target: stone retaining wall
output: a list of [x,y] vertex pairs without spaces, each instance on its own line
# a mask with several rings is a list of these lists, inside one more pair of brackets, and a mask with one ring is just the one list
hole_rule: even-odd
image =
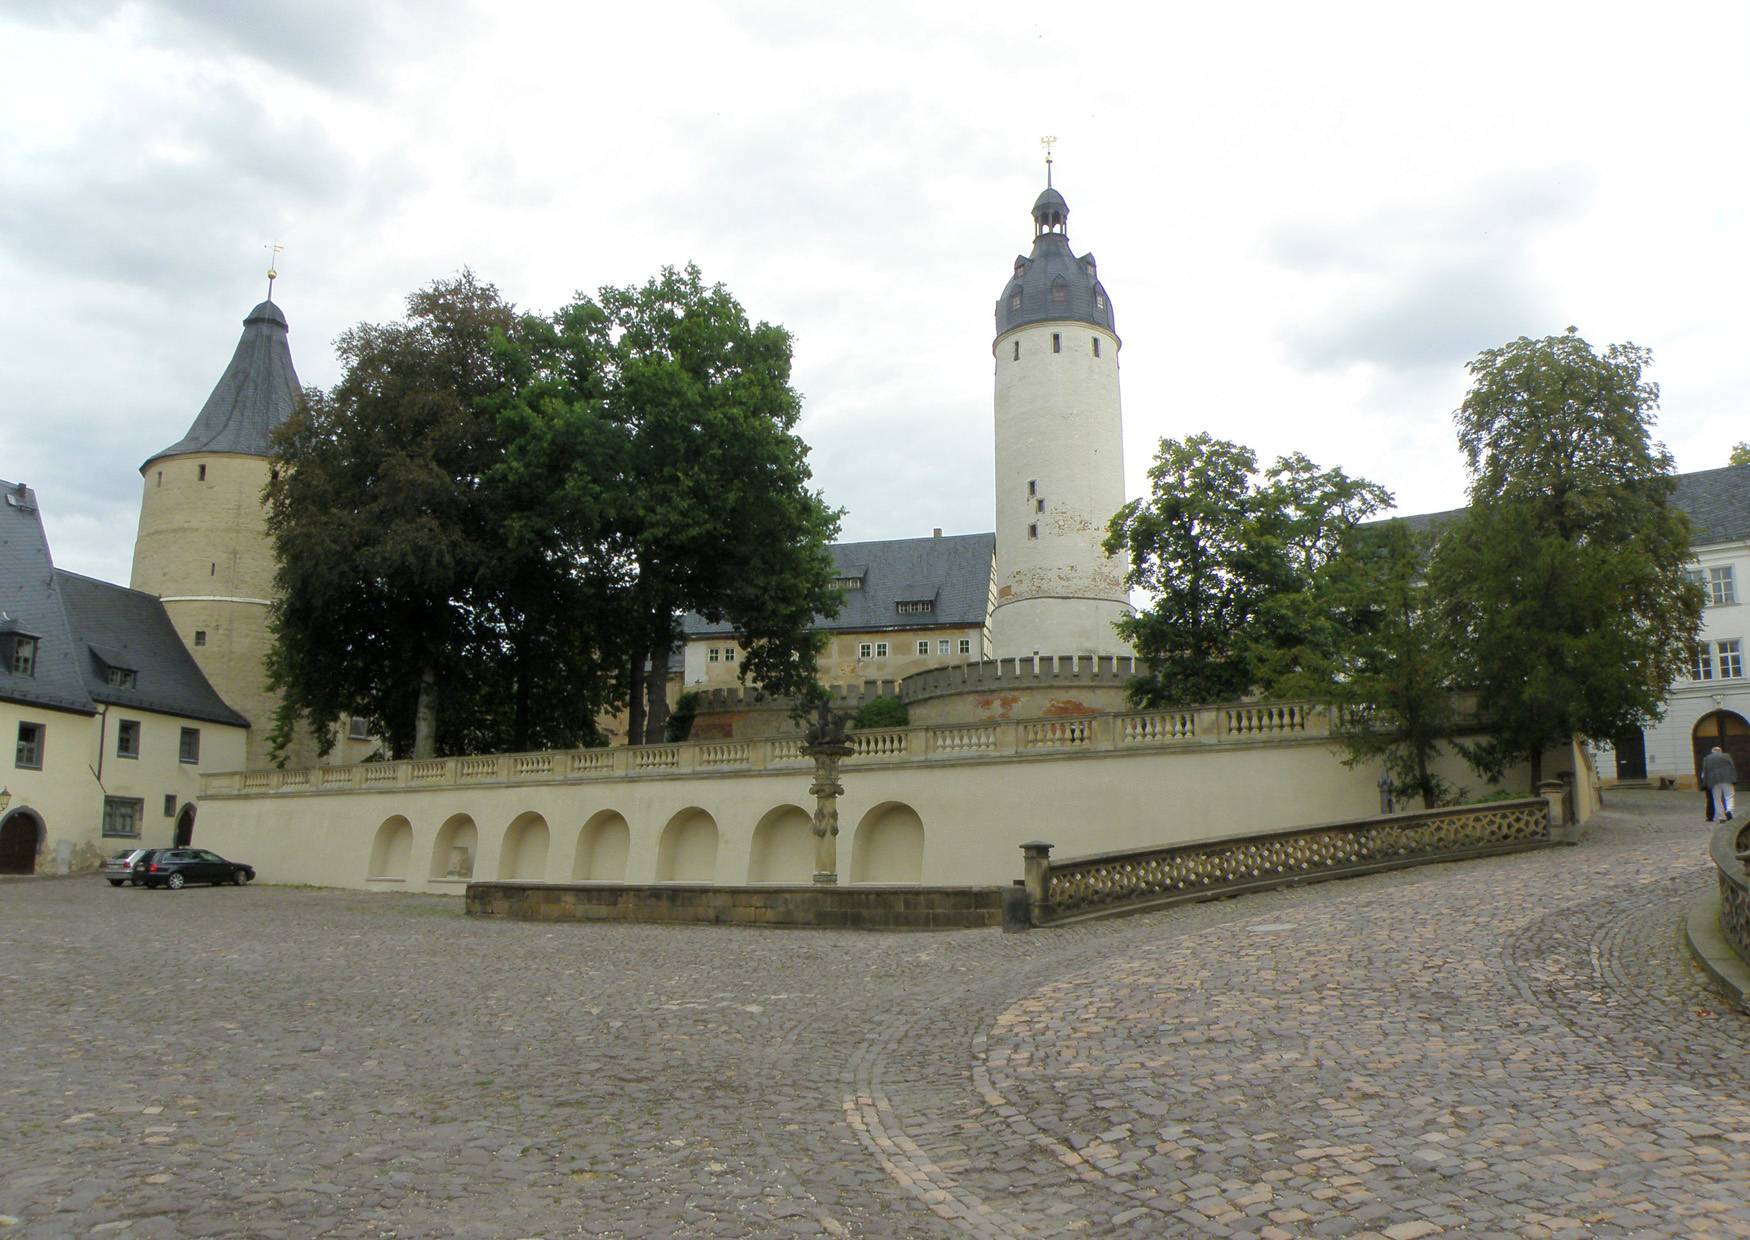
[[1002,887],[837,886],[728,887],[675,885],[589,884],[567,885],[501,881],[470,884],[466,891],[466,912],[474,916],[496,916],[533,921],[679,923],[807,928],[847,928],[881,930],[931,930],[993,928],[1002,924]]

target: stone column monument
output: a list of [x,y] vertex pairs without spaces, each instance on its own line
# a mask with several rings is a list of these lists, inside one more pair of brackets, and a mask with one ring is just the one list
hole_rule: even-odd
[[813,882],[819,885],[837,884],[837,839],[839,831],[836,801],[843,791],[839,778],[839,763],[855,749],[847,736],[846,717],[832,713],[827,703],[821,702],[815,720],[806,730],[801,752],[814,761],[815,771],[809,790],[817,802],[812,819],[812,830],[816,840],[816,855]]

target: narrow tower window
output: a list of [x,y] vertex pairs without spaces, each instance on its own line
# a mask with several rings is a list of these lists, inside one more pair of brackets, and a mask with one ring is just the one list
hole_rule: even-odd
[[1018,361],[1019,355],[1019,339],[1017,338],[1013,343],[1013,351],[1012,360]]
[[216,562],[210,562],[210,576],[216,576]]
[[161,487],[162,483],[162,470],[156,471],[156,485]]
[[1101,356],[1101,345],[1100,340],[1097,336],[1091,337],[1092,351],[1092,355],[1097,358]]
[[1053,353],[1061,353],[1061,348],[1062,342],[1060,333],[1053,333],[1052,338]]
[[197,480],[201,481],[205,481],[207,476],[207,467],[204,463],[197,466],[198,473]]
[[1036,480],[1029,480],[1028,485],[1028,493],[1030,497],[1037,495],[1037,484]]
[[1036,502],[1036,511],[1042,514],[1045,510],[1045,501],[1039,498]]
[[207,632],[204,630],[195,630],[193,636],[193,645],[197,647],[204,647],[207,643]]
[[1028,527],[1028,538],[1035,541],[1038,537],[1038,528],[1037,524],[1030,524]]

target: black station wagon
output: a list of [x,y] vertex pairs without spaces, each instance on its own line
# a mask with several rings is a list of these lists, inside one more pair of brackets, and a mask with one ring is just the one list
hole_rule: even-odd
[[166,887],[177,890],[190,883],[230,883],[241,886],[256,878],[253,866],[227,860],[208,850],[185,848],[158,851],[147,864],[142,880],[147,887]]

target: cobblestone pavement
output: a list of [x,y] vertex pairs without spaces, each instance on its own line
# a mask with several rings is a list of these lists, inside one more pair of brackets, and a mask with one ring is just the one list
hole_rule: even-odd
[[1686,795],[1619,794],[1577,848],[1406,871],[1051,932],[899,935],[494,923],[464,919],[455,900],[288,889],[111,890],[97,878],[0,884],[0,1235],[50,1236],[1047,1235],[1388,1236],[1750,1236],[1750,1017],[1726,1008],[1682,950],[1680,914],[1711,883],[1706,834]]

